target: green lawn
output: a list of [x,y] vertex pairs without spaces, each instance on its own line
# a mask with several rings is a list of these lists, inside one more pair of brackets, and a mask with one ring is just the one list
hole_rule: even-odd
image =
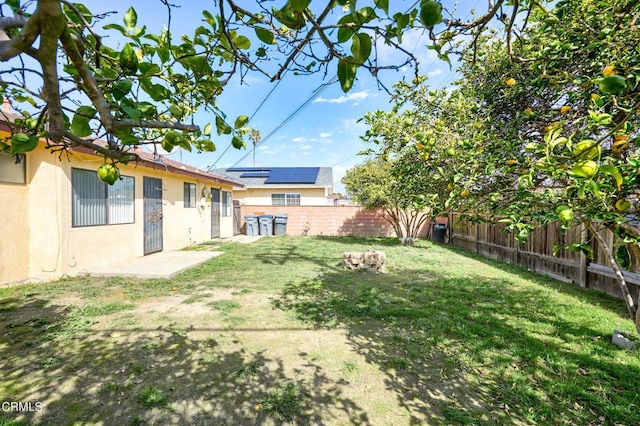
[[[0,411],[0,425],[27,424],[321,424],[334,425],[487,424],[640,424],[640,352],[620,350],[609,342],[613,329],[634,329],[620,301],[445,246],[421,242],[414,247],[399,247],[393,239],[277,237],[246,245],[229,243],[219,248],[226,253],[171,280],[140,280],[124,278],[71,278],[52,283],[0,289],[0,402],[40,402],[42,409],[30,411]],[[387,258],[387,274],[346,271],[340,267],[343,251],[385,250]]]

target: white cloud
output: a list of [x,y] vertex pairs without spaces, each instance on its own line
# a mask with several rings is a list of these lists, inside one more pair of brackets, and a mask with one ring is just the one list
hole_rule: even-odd
[[320,133],[319,137],[322,138],[327,138],[333,135],[331,133],[323,132],[324,133]]
[[444,74],[444,71],[440,68],[438,68],[433,71],[427,73],[428,76],[433,77]]
[[328,98],[320,97],[314,100],[313,103],[336,103],[340,104],[354,101],[353,102],[354,105],[358,105],[361,101],[369,97],[370,95],[369,91],[366,90],[364,91],[355,92],[335,98]]
[[299,149],[302,150],[308,150],[312,148],[312,146],[308,144],[307,144],[300,146]]
[[281,152],[281,147],[277,149],[271,149],[270,147],[266,146],[258,146],[258,150],[262,153],[264,154],[271,155],[277,154]]
[[295,143],[299,143],[307,141],[306,140],[306,138],[302,137],[295,137],[291,140]]

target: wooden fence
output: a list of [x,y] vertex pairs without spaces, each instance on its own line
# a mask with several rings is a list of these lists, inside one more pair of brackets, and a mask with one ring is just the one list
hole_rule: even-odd
[[[595,240],[590,242],[595,258],[589,261],[583,254],[563,249],[554,257],[553,250],[555,245],[564,243],[569,244],[588,240],[585,231],[582,227],[571,228],[564,234],[560,233],[560,223],[550,223],[533,231],[526,244],[519,244],[512,233],[506,232],[503,224],[493,224],[483,223],[473,224],[463,220],[459,214],[454,213],[449,215],[449,243],[473,251],[483,256],[522,266],[529,270],[544,274],[565,282],[570,282],[588,288],[597,290],[618,298],[622,297],[612,269],[608,265],[604,254]],[[624,274],[633,299],[637,302],[640,289],[640,268],[638,264],[639,259],[632,258],[634,271],[625,271]],[[612,232],[604,229],[603,234],[612,247],[619,242]]]

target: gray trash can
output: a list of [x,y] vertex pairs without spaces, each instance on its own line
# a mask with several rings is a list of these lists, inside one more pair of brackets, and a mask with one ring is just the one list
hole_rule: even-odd
[[259,225],[258,216],[252,215],[246,215],[245,218],[245,235],[250,236],[255,236],[259,235]]
[[273,215],[266,214],[258,216],[259,224],[259,235],[270,236],[273,234]]
[[445,242],[446,231],[447,227],[445,224],[441,224],[435,223],[434,225],[433,223],[433,228],[432,239],[434,242],[443,243]]
[[274,235],[286,235],[286,229],[288,217],[288,215],[283,213],[276,213],[274,219]]

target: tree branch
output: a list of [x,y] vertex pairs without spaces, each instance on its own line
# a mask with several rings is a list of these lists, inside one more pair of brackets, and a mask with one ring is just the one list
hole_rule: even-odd
[[[0,31],[3,36],[0,42],[0,61],[6,61],[24,52],[33,45],[40,32],[39,18],[36,11],[28,20],[22,17],[0,18]],[[22,27],[21,32],[16,36],[10,39],[7,37],[5,30],[11,28],[18,28]]]

